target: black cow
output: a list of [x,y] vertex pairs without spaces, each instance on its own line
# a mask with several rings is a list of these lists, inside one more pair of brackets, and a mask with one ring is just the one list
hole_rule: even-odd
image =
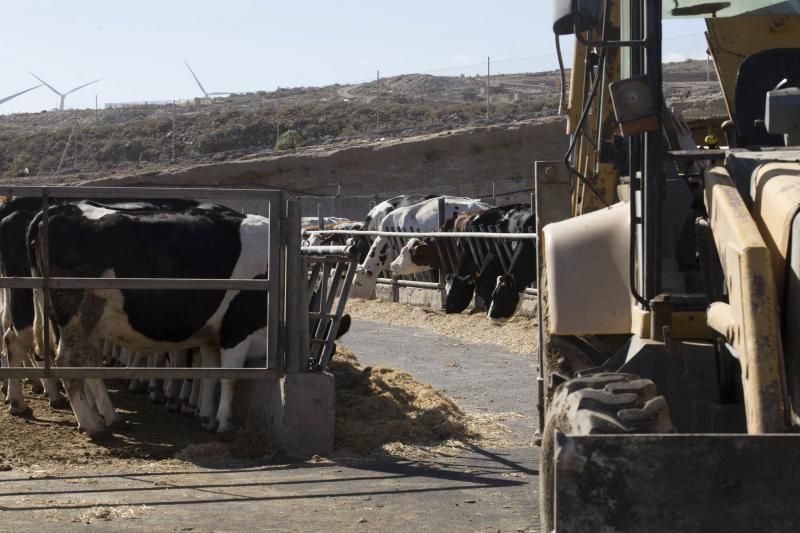
[[[158,210],[143,204],[123,207],[83,201],[59,205],[49,208],[51,275],[70,277],[244,278],[261,278],[267,275],[269,232],[269,221],[264,217],[242,214],[221,206],[180,201],[161,201]],[[58,342],[55,361],[62,366],[94,366],[100,364],[103,341],[107,340],[142,350],[161,352],[200,346],[203,366],[241,367],[248,356],[263,357],[266,347],[267,310],[264,295],[256,291],[198,290],[194,291],[124,290],[51,290],[51,317]],[[205,427],[223,432],[231,429],[232,380],[222,380],[219,408],[214,414],[215,380],[206,380],[202,393],[200,415]],[[105,407],[98,405],[101,417],[86,400],[82,380],[63,380],[79,425],[92,439],[107,436]],[[41,252],[40,228],[43,215],[38,213],[30,226],[28,234],[29,252],[35,273],[39,271]],[[41,318],[37,312],[34,331],[41,332]]]
[[[535,248],[532,240],[522,240],[515,251],[515,256],[508,273],[504,272],[501,261],[493,252],[489,252],[480,265],[476,262],[467,244],[461,244],[457,272],[451,281],[446,298],[446,313],[459,313],[467,308],[475,293],[489,306],[488,318],[495,320],[503,320],[513,315],[519,303],[519,295],[535,278]],[[494,227],[501,233],[521,233],[532,231],[535,226],[535,216],[530,206],[526,204],[514,204],[491,209],[480,214],[472,219],[464,231],[477,232],[482,231],[480,227]]]

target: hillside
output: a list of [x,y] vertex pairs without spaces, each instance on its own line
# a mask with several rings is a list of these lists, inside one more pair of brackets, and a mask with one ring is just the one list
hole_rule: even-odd
[[[270,154],[281,148],[336,145],[356,140],[401,138],[468,127],[509,124],[556,115],[559,96],[559,73],[553,71],[491,76],[489,117],[485,104],[486,76],[450,77],[411,73],[362,84],[282,89],[172,105],[142,105],[93,110],[48,111],[0,116],[0,175],[8,180],[24,173],[38,177],[59,174],[103,174],[241,158],[254,154]],[[670,104],[684,108],[689,115],[719,114],[725,111],[715,83],[706,84],[706,62],[690,61],[665,66],[665,93]]]

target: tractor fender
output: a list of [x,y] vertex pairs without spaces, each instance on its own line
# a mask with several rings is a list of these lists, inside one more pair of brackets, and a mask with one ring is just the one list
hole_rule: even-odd
[[629,280],[630,236],[630,217],[628,204],[620,202],[608,208],[547,225],[543,229],[543,259],[545,264],[547,296],[549,304],[549,334],[554,335],[580,335],[627,334],[631,332],[631,313],[632,301]]

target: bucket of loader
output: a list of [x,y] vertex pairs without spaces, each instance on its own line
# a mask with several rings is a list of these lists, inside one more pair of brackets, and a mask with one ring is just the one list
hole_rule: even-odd
[[624,532],[704,532],[800,531],[800,506],[796,500],[800,490],[800,435],[780,434],[768,435],[717,434],[595,435],[585,436],[557,434],[555,450],[555,530],[576,533],[605,531]]

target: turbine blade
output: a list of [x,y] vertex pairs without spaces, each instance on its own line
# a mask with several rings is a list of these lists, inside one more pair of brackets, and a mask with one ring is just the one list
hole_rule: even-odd
[[211,93],[206,93],[211,96],[226,95],[230,96],[231,95],[236,94],[232,92],[209,92]]
[[207,97],[211,94],[206,91],[198,78],[191,68],[186,60],[184,60],[184,62],[201,90],[206,97]]
[[21,95],[38,88],[42,86],[42,84],[39,84],[39,85],[29,88],[11,95],[0,99],[0,104],[2,104],[16,97]]
[[72,89],[66,92],[65,95],[71,94],[72,93],[80,89],[90,85],[98,82],[102,80],[98,79],[93,81],[92,81]]
[[38,80],[56,94],[62,97],[62,93],[61,93],[56,89],[45,81],[36,75],[29,71],[30,76],[31,75]]

